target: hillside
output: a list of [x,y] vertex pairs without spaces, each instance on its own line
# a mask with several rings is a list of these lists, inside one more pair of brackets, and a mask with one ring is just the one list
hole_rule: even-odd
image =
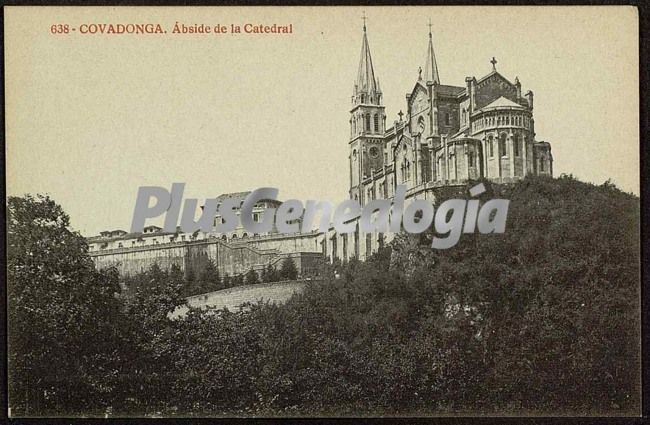
[[[400,236],[389,250],[380,251],[370,262],[346,264],[341,279],[311,285],[284,305],[261,307],[244,316],[225,315],[221,323],[195,316],[187,320],[187,332],[206,320],[226,332],[199,363],[252,364],[246,380],[252,386],[240,393],[239,406],[272,413],[371,414],[441,414],[453,412],[492,412],[496,414],[609,414],[636,413],[639,406],[639,236],[639,200],[608,185],[596,186],[565,178],[530,178],[510,187],[489,187],[483,198],[503,197],[511,200],[507,231],[502,235],[464,235],[457,247],[439,252],[430,248],[430,235]],[[227,371],[201,377],[201,385],[228,381]],[[204,400],[221,408],[231,405],[218,397]],[[250,338],[245,349],[234,341],[246,335]],[[206,343],[201,337],[192,343]],[[233,359],[227,352],[238,352]]]
[[[596,186],[565,177],[557,179],[536,177],[508,186],[488,186],[482,200],[499,197],[511,200],[506,232],[498,235],[467,234],[449,250],[432,250],[430,234],[401,235],[367,261],[325,267],[322,282],[307,283],[304,290],[283,304],[252,305],[242,312],[190,309],[182,320],[169,320],[168,313],[182,305],[182,276],[154,268],[142,276],[143,283],[131,297],[115,298],[104,287],[116,288],[117,274],[94,271],[83,250],[83,239],[68,232],[66,219],[50,219],[62,227],[40,226],[40,215],[61,216],[60,208],[42,200],[10,198],[9,317],[14,337],[9,356],[14,365],[32,358],[9,383],[15,410],[29,411],[38,399],[39,412],[101,412],[110,407],[115,414],[216,415],[296,416],[305,415],[444,415],[456,413],[506,415],[552,414],[571,415],[637,415],[640,405],[639,199],[608,184]],[[35,333],[32,323],[42,323],[56,351],[40,351],[42,335]],[[58,240],[66,240],[65,263],[51,257]],[[73,329],[66,325],[69,311],[77,311]],[[77,272],[73,262],[83,265],[85,273]],[[342,273],[339,279],[333,278],[334,267]],[[444,196],[455,197],[459,194],[450,190]]]

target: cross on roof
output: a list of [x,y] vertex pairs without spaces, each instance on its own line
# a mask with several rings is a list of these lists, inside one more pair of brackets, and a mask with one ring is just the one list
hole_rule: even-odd
[[365,32],[366,29],[366,22],[367,18],[365,14],[365,11],[363,11],[363,17],[362,15],[363,24],[363,28]]
[[496,66],[497,60],[493,57],[491,61],[489,62],[492,64],[494,72],[495,70],[496,72]]
[[402,120],[402,116],[403,118],[404,113],[400,110],[398,114],[400,118],[400,123]]

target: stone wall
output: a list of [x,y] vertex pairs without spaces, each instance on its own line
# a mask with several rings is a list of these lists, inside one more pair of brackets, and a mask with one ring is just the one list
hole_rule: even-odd
[[227,274],[232,275],[244,273],[251,269],[260,271],[269,264],[275,267],[280,267],[282,261],[288,257],[293,259],[300,274],[307,275],[316,272],[318,259],[322,258],[322,234],[315,232],[309,234],[268,236],[226,241],[216,237],[193,241],[183,241],[137,247],[117,248],[89,252],[98,268],[116,266],[121,276],[130,276],[146,270],[155,263],[163,269],[167,269],[176,264],[186,273],[191,270],[195,275],[199,274],[208,261],[214,261],[221,275]]

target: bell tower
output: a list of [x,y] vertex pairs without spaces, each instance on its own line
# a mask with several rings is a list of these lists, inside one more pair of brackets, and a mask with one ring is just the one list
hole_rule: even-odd
[[360,62],[351,100],[352,104],[350,122],[349,160],[350,166],[350,199],[357,199],[363,206],[366,202],[365,195],[363,188],[363,182],[366,177],[370,177],[373,171],[379,170],[383,165],[384,156],[382,143],[385,131],[385,113],[381,91],[378,80],[375,76],[368,42],[366,25],[364,16],[363,35]]

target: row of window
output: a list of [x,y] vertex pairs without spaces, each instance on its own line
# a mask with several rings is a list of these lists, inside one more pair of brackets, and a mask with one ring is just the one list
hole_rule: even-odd
[[[507,156],[506,135],[505,133],[501,133],[498,140],[498,155],[504,157],[502,156]],[[522,138],[521,135],[513,135],[513,144],[514,156],[518,157],[520,154]],[[495,141],[492,135],[489,135],[487,141],[487,146],[490,158],[494,157],[495,145]]]
[[[332,249],[332,261],[334,257],[338,257],[338,237],[341,237],[342,241],[342,259],[349,259],[348,254],[348,234],[334,235],[330,240]],[[369,233],[366,236],[366,242],[365,246],[366,250],[366,258],[368,258],[372,255],[373,249],[373,234]],[[354,232],[354,251],[353,256],[358,258],[360,253],[359,244],[359,234]],[[376,241],[376,247],[380,249],[384,246],[385,241],[385,237],[383,233],[378,233]]]
[[530,123],[530,119],[527,115],[511,114],[500,114],[496,115],[492,115],[484,116],[474,121],[473,126],[474,131],[477,131],[481,129],[498,126],[517,126],[527,128],[529,128]]
[[[144,240],[132,240],[129,246],[132,247],[150,245],[157,245],[161,243],[157,238],[153,238],[149,244]],[[232,234],[229,239],[225,234],[220,237],[223,241],[230,239],[237,239],[239,238],[237,234]],[[177,238],[171,235],[166,243],[172,243],[178,240]],[[98,246],[99,250],[103,250],[108,248],[108,243],[104,243]],[[186,241],[186,235],[179,235],[180,241]],[[119,242],[117,246],[118,249],[125,247],[123,243]],[[249,237],[249,236],[245,231],[240,238],[245,238]],[[188,240],[197,240],[195,236],[190,235]],[[90,245],[88,250],[92,251],[95,249],[94,245]],[[253,234],[253,237],[261,236],[257,234]],[[165,243],[166,242],[163,238],[162,242]]]
[[380,130],[380,118],[379,114],[375,114],[372,117],[370,113],[366,114],[361,114],[359,121],[359,126],[357,126],[357,118],[352,116],[351,122],[351,126],[352,136],[356,135],[361,131],[371,132],[371,124],[373,124],[374,132],[378,133]]
[[[366,197],[367,201],[371,201],[376,199],[376,195],[375,191],[374,186],[371,186],[367,188]],[[380,181],[378,187],[378,192],[383,198],[387,198],[387,194],[385,190],[385,181]]]

